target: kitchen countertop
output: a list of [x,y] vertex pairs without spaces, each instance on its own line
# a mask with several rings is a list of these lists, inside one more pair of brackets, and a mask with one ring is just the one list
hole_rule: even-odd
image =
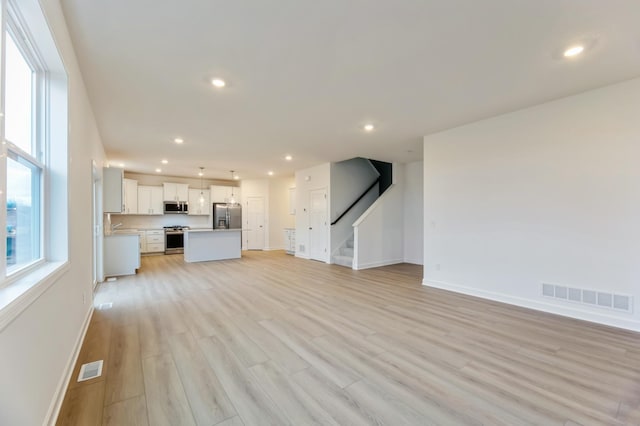
[[239,228],[229,229],[222,229],[202,228],[195,228],[193,229],[186,230],[183,232],[191,232],[189,233],[198,232],[228,232],[241,231],[243,230]]

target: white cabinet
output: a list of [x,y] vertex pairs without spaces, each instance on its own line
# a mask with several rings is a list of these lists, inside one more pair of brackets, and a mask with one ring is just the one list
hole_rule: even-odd
[[146,232],[143,230],[141,230],[137,232],[137,233],[139,237],[139,241],[140,253],[145,253],[146,251]]
[[164,252],[165,248],[164,230],[158,229],[154,230],[145,230],[145,253],[153,253]]
[[117,168],[103,168],[103,211],[106,213],[122,213],[124,201],[123,198],[123,181],[124,173],[123,169]]
[[[209,215],[211,207],[210,195],[210,191],[207,189],[199,190],[201,189],[189,189],[189,204],[188,215]],[[200,202],[201,193],[204,200]]]
[[135,274],[140,265],[140,253],[139,236],[134,232],[129,234],[113,234],[104,238],[104,272],[106,277],[113,276],[128,275]]
[[163,197],[164,201],[171,201],[188,202],[188,184],[170,183],[163,183]]
[[296,232],[294,228],[285,228],[284,231],[285,246],[285,250],[287,254],[295,254],[295,232]]
[[124,202],[122,214],[138,214],[138,181],[124,178],[123,181],[123,198]]
[[214,185],[210,187],[211,191],[211,203],[225,203],[230,201],[233,196],[236,202],[240,202],[240,187],[222,186],[218,186]]
[[163,214],[163,187],[155,186],[142,186],[138,186],[138,214],[145,215],[159,215]]

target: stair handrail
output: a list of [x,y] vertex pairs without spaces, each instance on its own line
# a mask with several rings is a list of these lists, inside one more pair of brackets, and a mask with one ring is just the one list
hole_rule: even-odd
[[366,195],[375,185],[379,183],[380,179],[379,175],[374,182],[352,203],[336,220],[331,223],[331,227],[337,223]]

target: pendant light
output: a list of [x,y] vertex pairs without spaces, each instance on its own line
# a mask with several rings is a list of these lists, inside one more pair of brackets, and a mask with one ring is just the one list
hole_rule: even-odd
[[203,178],[204,172],[203,174],[204,167],[200,167],[200,173],[199,171],[200,178],[201,190],[199,198],[199,202],[201,206],[203,206],[205,202],[204,194],[203,193]]
[[[232,185],[231,190],[231,197],[228,202],[229,205],[235,205],[236,203],[236,201],[234,195],[234,188]],[[234,179],[234,170],[231,170],[231,176],[232,182]]]

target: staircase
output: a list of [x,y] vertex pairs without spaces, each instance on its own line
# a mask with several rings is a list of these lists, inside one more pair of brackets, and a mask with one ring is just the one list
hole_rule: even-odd
[[332,263],[343,266],[351,268],[353,267],[354,241],[354,237],[352,233],[351,235],[336,252],[338,253],[333,256]]

